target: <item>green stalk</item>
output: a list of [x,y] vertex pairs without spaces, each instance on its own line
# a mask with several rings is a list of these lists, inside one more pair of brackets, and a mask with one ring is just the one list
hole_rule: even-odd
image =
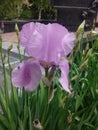
[[8,104],[9,100],[9,96],[8,87],[6,74],[6,70],[4,60],[2,49],[2,38],[0,36],[0,54],[2,65],[3,70],[4,82],[4,88],[5,96],[7,104]]
[[15,24],[15,29],[18,41],[18,43],[17,47],[20,60],[21,63],[22,59],[20,48],[20,40],[19,29],[17,24]]

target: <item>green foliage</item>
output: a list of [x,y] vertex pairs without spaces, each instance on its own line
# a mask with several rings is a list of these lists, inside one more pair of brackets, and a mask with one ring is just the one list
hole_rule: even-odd
[[54,19],[55,18],[55,14],[56,14],[55,10],[51,7],[50,2],[49,0],[31,0],[27,1],[30,3],[30,7],[26,2],[25,4],[24,0],[4,0],[2,1],[4,2],[0,1],[0,20],[3,20],[1,19],[6,20],[21,19],[38,19],[39,17],[40,9],[42,12],[42,18],[47,19],[52,19],[50,18]]
[[33,1],[40,11],[40,9],[46,9],[48,6],[49,8],[50,0],[33,0]]
[[84,33],[82,32],[83,33],[81,37],[75,42],[75,47],[72,52],[68,58],[70,62],[70,72],[69,76],[70,86],[72,92],[71,94],[67,94],[64,90],[62,90],[60,85],[58,82],[57,78],[60,74],[60,71],[58,70],[54,79],[54,96],[51,102],[49,104],[49,88],[44,85],[42,81],[40,83],[39,87],[33,92],[27,92],[23,89],[18,89],[14,87],[11,81],[11,73],[12,69],[10,65],[10,61],[9,52],[8,50],[8,61],[10,73],[10,77],[7,73],[4,62],[4,57],[2,54],[2,48],[1,50],[2,41],[0,38],[0,51],[3,70],[4,76],[4,83],[0,85],[0,105],[1,109],[0,116],[0,130],[36,130],[37,128],[36,129],[33,123],[37,118],[40,122],[40,125],[42,125],[42,130],[97,130],[98,128],[98,36],[96,36],[93,40],[93,36],[88,37],[88,36],[84,39],[83,37]]
[[23,4],[22,9],[22,11],[20,15],[20,20],[21,18],[24,19],[29,19],[33,18],[33,12],[31,8],[29,7],[28,9],[27,5]]
[[14,0],[16,1],[10,0],[3,0],[5,1],[0,1],[0,19],[8,19],[8,20],[17,18],[18,17],[19,17],[21,10],[21,6],[22,0]]
[[53,18],[53,21],[56,17],[56,15],[57,11],[53,8],[51,6],[49,7],[48,7],[44,10],[42,10],[42,19],[47,19],[52,20]]

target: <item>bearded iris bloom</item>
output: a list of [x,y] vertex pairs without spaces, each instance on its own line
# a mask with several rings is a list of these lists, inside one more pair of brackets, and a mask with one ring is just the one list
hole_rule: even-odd
[[[30,60],[24,61],[18,65],[19,66],[15,68],[12,73],[12,81],[15,86],[19,88],[25,87],[24,88],[29,91],[33,91],[38,86],[41,79],[42,79],[42,75],[41,68],[43,67],[45,71],[51,69],[58,67],[61,71],[61,76],[59,79],[59,81],[62,86],[66,91],[70,93],[68,77],[69,69],[69,64],[67,60],[65,60],[66,56],[70,53],[74,46],[75,35],[73,33],[69,33],[67,29],[61,25],[56,23],[48,24],[47,25],[40,23],[35,23],[31,22],[24,25],[20,33],[20,41],[22,46],[25,47],[27,54],[34,60]],[[47,76],[48,78],[48,73]]]

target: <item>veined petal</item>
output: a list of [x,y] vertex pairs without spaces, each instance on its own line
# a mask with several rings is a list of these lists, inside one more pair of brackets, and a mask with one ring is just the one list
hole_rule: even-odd
[[22,28],[21,32],[20,33],[20,39],[21,45],[25,47],[29,46],[30,43],[29,40],[32,36],[32,32],[33,33],[35,28],[35,24],[32,22],[25,24]]
[[62,41],[64,53],[65,57],[66,56],[71,52],[74,46],[74,42],[76,38],[76,37],[74,33],[70,33],[68,32],[64,37]]
[[61,71],[61,78],[60,76],[59,81],[63,88],[69,93],[71,93],[69,87],[68,75],[69,73],[69,65],[67,61],[61,61],[59,65],[59,67]]
[[60,58],[60,54],[62,51],[62,39],[64,39],[64,37],[68,34],[68,30],[63,26],[59,24],[55,23],[50,24],[50,23],[46,25],[45,24],[37,23],[32,23],[34,22],[26,24],[25,24],[22,29],[21,31],[21,35],[20,40],[21,38],[21,44],[25,46],[26,48],[27,53],[31,56],[38,59],[38,60],[43,61],[49,62],[53,62],[57,63],[59,58]]
[[29,91],[33,91],[34,89],[38,87],[41,77],[41,71],[40,66],[38,61],[24,61],[18,65],[19,66],[15,68],[12,72],[12,81],[13,85],[14,85],[19,88],[20,88],[24,87],[25,89],[25,90]]
[[43,37],[43,34],[45,34],[45,25],[40,23],[35,22],[37,23],[35,23],[31,22],[29,23],[28,23],[24,25],[23,25],[22,29],[20,33],[20,39],[21,45],[25,47],[26,49],[26,53],[27,51],[28,55],[38,59],[39,60],[40,55],[41,55],[44,42],[45,41],[43,41],[45,37]]

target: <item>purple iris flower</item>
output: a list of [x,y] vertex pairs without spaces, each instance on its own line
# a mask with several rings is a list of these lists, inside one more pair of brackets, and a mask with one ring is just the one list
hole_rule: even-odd
[[36,60],[33,60],[23,61],[18,67],[13,70],[12,75],[12,81],[15,86],[20,88],[23,87],[27,90],[29,91],[33,91],[38,85],[42,77],[41,68],[42,66],[45,70],[51,68],[54,66],[58,66],[61,71],[61,76],[59,80],[60,83],[65,90],[70,93],[68,77],[69,69],[69,64],[67,60],[65,60],[66,56],[70,53],[74,46],[75,36],[75,34],[71,33],[69,33],[67,29],[61,25],[56,23],[48,24],[47,25],[40,23],[35,23],[31,22],[24,25],[20,33],[20,37],[21,45],[25,47],[27,54]]

